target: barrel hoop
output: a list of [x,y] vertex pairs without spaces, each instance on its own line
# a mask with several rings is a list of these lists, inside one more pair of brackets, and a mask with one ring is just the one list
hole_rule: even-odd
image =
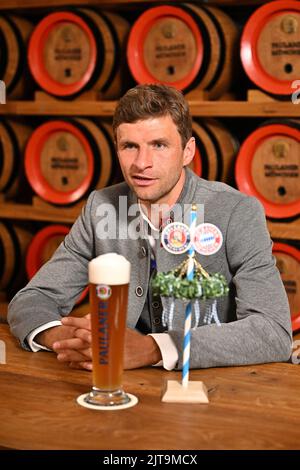
[[102,16],[106,22],[112,36],[114,45],[115,45],[114,58],[111,71],[108,77],[106,82],[103,86],[101,91],[106,92],[110,86],[116,74],[117,74],[119,65],[121,61],[121,49],[118,36],[114,27],[111,21],[107,16],[103,15]]
[[284,125],[293,128],[297,130],[300,130],[300,121],[298,122],[295,121],[287,118],[272,118],[274,119],[270,119],[262,123],[259,127],[262,127],[275,124]]
[[[12,128],[8,122],[6,121],[2,121],[2,125],[6,130],[10,138],[14,152],[14,155],[11,174],[5,186],[2,191],[3,192],[7,191],[14,181],[18,170],[18,165],[20,161],[20,150],[17,138]],[[1,143],[1,153],[3,152],[3,148]],[[2,154],[2,166],[3,164],[3,160],[4,156]],[[3,168],[0,168],[0,173],[2,169]]]
[[[72,99],[78,96],[84,91],[91,89],[96,82],[98,78],[102,71],[104,64],[104,55],[98,53],[97,55],[95,67],[94,72],[90,80],[86,83],[84,87],[76,93],[67,98]],[[91,30],[95,38],[97,45],[97,50],[104,50],[104,43],[103,38],[101,33],[97,27],[93,19],[87,15],[81,10],[76,10],[76,14],[82,18],[87,24]],[[68,9],[70,12],[74,13],[74,10]],[[99,14],[99,12],[96,13]]]
[[[295,247],[290,245],[290,244],[278,242],[275,242],[272,249],[273,254],[278,253],[284,253],[291,256],[297,260],[300,264],[300,251]],[[295,331],[299,329],[300,327],[300,312],[297,313],[299,314],[294,315],[292,319],[292,330]]]
[[[12,240],[15,250],[15,261],[20,260],[22,259],[22,255],[20,247],[18,238],[15,231],[14,231],[13,227],[6,223],[5,226]],[[7,289],[10,289],[13,285],[17,277],[20,270],[20,264],[17,262],[15,262],[11,279],[7,286]]]
[[5,262],[5,253],[3,245],[1,238],[0,239],[0,259],[3,260],[1,264],[0,262],[0,278],[1,280],[4,272]]
[[[194,138],[195,136],[196,145],[199,151],[201,159],[202,171],[202,178],[208,179],[209,170],[209,166],[207,152],[205,147],[203,143],[199,137],[197,133],[193,133]],[[198,125],[202,126],[202,125],[198,120],[194,119],[194,120]]]
[[206,88],[207,91],[210,91],[216,84],[221,75],[223,69],[225,65],[226,49],[226,43],[223,31],[218,21],[212,13],[212,12],[203,6],[202,8],[203,8],[214,24],[216,28],[220,41],[220,48],[221,52],[220,59],[217,65],[217,70],[216,68],[215,74],[211,81]]
[[8,60],[8,51],[6,38],[1,29],[0,30],[0,42],[1,52],[0,71],[0,78],[2,78],[4,76],[6,68],[7,68]]
[[216,150],[217,158],[218,162],[217,169],[217,173],[216,177],[218,181],[221,181],[223,173],[223,163],[222,152],[218,141],[212,131],[206,126],[204,122],[201,122],[201,125],[205,130],[211,139]]
[[189,9],[187,5],[183,4],[179,7],[188,13],[193,19],[197,25],[200,31],[204,44],[209,44],[209,47],[203,47],[202,60],[201,67],[193,81],[184,89],[184,94],[194,89],[197,84],[201,82],[205,75],[209,64],[211,59],[211,52],[212,46],[209,34],[205,24],[201,18],[191,9]]
[[13,21],[7,16],[5,16],[6,21],[8,22],[13,31],[14,32],[19,49],[20,53],[18,63],[16,69],[15,74],[9,85],[7,86],[7,90],[6,90],[8,94],[14,89],[23,73],[26,66],[26,48],[21,34],[19,30]]
[[[115,147],[112,141],[111,137],[109,133],[105,127],[100,124],[102,123],[97,123],[98,127],[100,127],[100,128],[103,133],[105,137],[111,152],[112,162],[112,169],[114,168],[114,164],[118,163],[117,161]],[[113,183],[114,177],[115,176],[112,170],[108,183],[107,182],[107,186],[109,186]]]
[[[97,143],[93,135],[87,127],[86,127],[75,119],[69,118],[67,118],[63,120],[69,122],[73,125],[79,129],[86,138],[92,150],[92,152],[95,158],[94,159],[94,170],[92,180],[90,186],[92,188],[94,188],[102,171],[101,168],[102,163],[101,162],[101,157]],[[88,119],[91,120],[93,119]]]

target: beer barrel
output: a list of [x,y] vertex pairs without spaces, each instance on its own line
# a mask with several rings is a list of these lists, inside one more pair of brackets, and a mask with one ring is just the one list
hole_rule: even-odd
[[18,98],[23,97],[28,88],[28,80],[25,74],[26,66],[26,53],[27,43],[33,27],[29,21],[14,15],[0,15],[0,79],[3,80],[6,86],[6,93],[11,98]]
[[210,91],[210,98],[217,98],[228,90],[232,82],[235,52],[238,36],[237,28],[230,18],[223,12],[216,8],[210,7],[201,7],[190,4],[183,4],[179,7],[165,5],[147,9],[135,22],[130,32],[127,49],[128,64],[132,75],[137,83],[165,83],[187,92],[196,88]]
[[0,290],[4,290],[7,291],[11,289],[17,289],[24,280],[24,275],[23,262],[27,248],[32,237],[31,233],[22,227],[15,224],[11,224],[7,222],[0,222],[0,251],[1,257],[0,286]]
[[194,118],[192,126],[193,128],[193,134],[195,138],[197,151],[193,160],[189,166],[200,176],[209,180],[217,180],[229,183],[233,175],[234,162],[238,149],[238,143],[236,139],[233,135],[220,121],[213,119],[200,120]]
[[28,51],[28,60],[31,73],[40,87],[49,93],[62,98],[71,97],[81,92],[92,88],[102,93],[103,98],[110,99],[118,98],[122,92],[122,75],[119,68],[123,62],[124,56],[122,50],[129,27],[128,23],[117,14],[108,12],[104,13],[82,8],[74,11],[62,11],[50,14],[39,23],[32,34]]
[[[37,272],[52,256],[65,237],[69,233],[70,227],[63,225],[52,225],[45,227],[35,234],[28,247],[26,257],[26,270],[28,278],[31,279]],[[81,302],[86,296],[88,292],[88,288],[86,288],[79,297],[77,303]]]
[[275,122],[266,123],[249,135],[242,145],[236,161],[235,174],[238,189],[247,194],[255,196],[262,202],[267,216],[274,218],[286,218],[293,217],[300,213],[300,177],[299,173],[300,163],[300,122],[292,120],[279,120]]
[[300,5],[298,1],[288,0],[290,1],[279,1],[271,2],[257,9],[252,15],[245,26],[242,36],[241,45],[241,58],[244,69],[249,78],[258,86],[269,93],[281,95],[289,95],[293,92],[292,87],[293,81],[300,78],[300,62],[299,58],[300,50]]
[[35,192],[46,201],[56,204],[69,204],[77,201],[86,194],[90,188],[102,188],[110,184],[113,178],[116,167],[113,144],[106,126],[99,124],[87,119],[74,119],[72,120],[57,120],[44,123],[33,132],[26,147],[25,156],[25,170],[28,181]]
[[286,290],[289,302],[291,313],[293,331],[300,329],[300,251],[296,248],[286,243],[278,243],[273,244],[273,253],[276,259],[276,263]]
[[21,179],[23,175],[23,154],[27,140],[30,134],[31,130],[28,126],[12,121],[2,120],[0,122],[0,192],[4,193],[9,198],[15,196],[20,188]]

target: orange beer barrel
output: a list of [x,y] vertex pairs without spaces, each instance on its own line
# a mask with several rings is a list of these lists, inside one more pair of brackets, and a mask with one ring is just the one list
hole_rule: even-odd
[[274,243],[273,248],[273,253],[276,258],[276,263],[282,278],[283,283],[285,287],[289,302],[291,313],[293,331],[300,329],[300,251],[294,247],[285,243]]
[[31,130],[30,128],[22,124],[17,123],[13,121],[1,120],[0,125],[0,192],[4,192],[7,197],[11,197],[15,196],[20,188],[20,179],[23,174],[23,154],[27,140],[30,134]]
[[267,123],[248,136],[242,145],[236,161],[235,174],[238,189],[247,194],[255,196],[262,202],[267,216],[275,218],[286,218],[295,216],[300,213],[300,176],[299,172],[300,164],[300,123],[292,120],[284,120],[274,123]]
[[292,87],[293,81],[300,78],[300,5],[299,1],[288,0],[290,1],[273,1],[257,9],[248,21],[244,29],[241,42],[241,60],[246,73],[255,84],[266,91],[273,94],[284,95],[289,95],[293,92]]
[[106,128],[87,119],[76,119],[68,121],[59,120],[48,122],[42,125],[33,133],[28,142],[25,153],[25,169],[27,178],[34,191],[42,198],[49,202],[56,204],[69,204],[77,201],[86,194],[88,190],[95,187],[100,188],[110,184],[115,169],[113,144],[110,140],[110,135]]
[[201,7],[190,4],[183,4],[179,7],[171,6],[160,6],[148,9],[136,20],[130,32],[127,50],[127,57],[130,70],[135,80],[139,83],[155,83],[159,82],[174,86],[186,92],[196,88],[209,91],[212,98],[216,98],[227,91],[231,85],[234,62],[233,58],[237,40],[237,28],[228,16],[216,8],[210,7]]
[[[31,241],[26,254],[26,270],[28,278],[31,279],[36,273],[52,256],[65,237],[69,232],[70,228],[63,225],[52,225],[44,228],[35,235]],[[80,302],[87,296],[88,289],[85,289],[80,296],[78,302]]]
[[12,15],[1,16],[0,17],[0,79],[3,80],[6,86],[6,93],[11,98],[18,98],[24,96],[28,82],[25,72],[26,68],[26,53],[27,43],[33,27],[31,23],[23,18]]
[[0,290],[8,290],[12,288],[19,288],[20,283],[25,279],[21,277],[24,273],[22,260],[24,260],[26,251],[32,236],[29,232],[22,227],[5,222],[0,222],[0,253],[1,257],[0,278]]
[[234,162],[238,149],[238,143],[236,139],[232,134],[222,123],[214,119],[201,120],[193,118],[193,134],[195,138],[197,151],[193,160],[189,166],[199,176],[209,180],[217,180],[225,182],[229,182],[233,175]]
[[50,14],[41,21],[35,29],[31,37],[28,53],[29,66],[33,76],[42,89],[51,94],[61,97],[69,97],[88,89],[92,88],[102,93],[104,98],[109,99],[118,98],[122,92],[121,88],[122,76],[120,72],[120,66],[123,58],[122,49],[129,27],[127,22],[115,13],[102,13],[86,9],[79,9],[74,12],[64,11]]

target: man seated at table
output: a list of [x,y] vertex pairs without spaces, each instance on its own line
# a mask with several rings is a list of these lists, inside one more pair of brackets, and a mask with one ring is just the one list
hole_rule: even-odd
[[[218,301],[218,315],[220,323],[205,324],[202,316],[198,327],[192,330],[190,368],[201,368],[253,364],[288,360],[291,353],[291,326],[289,306],[284,288],[272,254],[272,245],[266,225],[263,208],[257,200],[242,193],[223,183],[207,181],[198,177],[188,167],[194,157],[195,147],[188,105],[181,93],[173,88],[162,85],[140,85],[128,91],[120,100],[114,115],[113,128],[117,153],[125,182],[91,193],[84,208],[67,236],[54,255],[13,299],[9,306],[8,320],[12,332],[26,349],[34,351],[47,348],[56,352],[58,360],[75,367],[91,369],[91,340],[89,316],[81,318],[67,317],[88,281],[87,266],[92,258],[108,252],[116,252],[125,256],[132,264],[125,346],[125,369],[159,364],[169,370],[182,368],[182,348],[184,308],[176,302],[173,330],[167,330],[162,323],[162,300],[153,298],[150,281],[154,271],[167,271],[176,267],[186,256],[167,251],[160,243],[161,230],[170,220],[164,217],[172,208],[189,206],[193,203],[204,206],[204,222],[211,224],[222,236],[211,256],[206,256],[196,253],[196,258],[209,273],[221,272],[229,283],[229,295]],[[153,205],[160,208],[160,218],[153,217]],[[112,207],[115,211],[116,220],[105,216]],[[203,300],[200,311],[205,312],[206,304]]]

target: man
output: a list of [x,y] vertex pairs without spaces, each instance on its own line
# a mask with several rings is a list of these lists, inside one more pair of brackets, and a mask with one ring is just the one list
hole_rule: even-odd
[[[229,296],[217,302],[220,325],[213,323],[205,325],[202,319],[199,327],[192,331],[190,368],[236,365],[288,360],[291,352],[291,328],[288,301],[271,252],[272,245],[267,229],[262,205],[254,198],[247,196],[220,182],[208,182],[198,177],[187,167],[194,157],[195,147],[188,106],[181,93],[165,85],[142,85],[129,90],[121,99],[115,111],[113,127],[117,152],[125,182],[92,193],[79,217],[53,257],[10,303],[8,319],[12,332],[19,338],[23,347],[34,351],[43,348],[54,349],[59,360],[80,368],[91,369],[91,340],[89,315],[83,318],[67,317],[81,291],[88,284],[87,270],[88,262],[98,255],[109,252],[123,254],[132,264],[128,311],[128,326],[125,342],[125,369],[160,364],[169,370],[182,367],[182,347],[184,307],[176,302],[173,330],[167,332],[161,323],[162,309],[161,301],[153,298],[149,282],[153,271],[167,271],[174,268],[185,258],[187,254],[176,255],[166,250],[160,243],[161,230],[165,223],[165,210],[160,210],[161,220],[154,220],[151,209],[155,205],[170,208],[193,204],[204,205],[204,221],[223,234],[223,241],[209,257],[196,253],[196,258],[208,272],[220,272],[226,277],[230,289]],[[128,219],[124,222],[123,212],[118,214],[116,237],[106,237],[103,231],[103,206],[117,208],[125,196],[127,201]],[[138,216],[138,227],[145,236],[124,238],[122,234]],[[137,202],[140,211],[133,216],[130,210]],[[200,308],[206,309],[205,301]]]

